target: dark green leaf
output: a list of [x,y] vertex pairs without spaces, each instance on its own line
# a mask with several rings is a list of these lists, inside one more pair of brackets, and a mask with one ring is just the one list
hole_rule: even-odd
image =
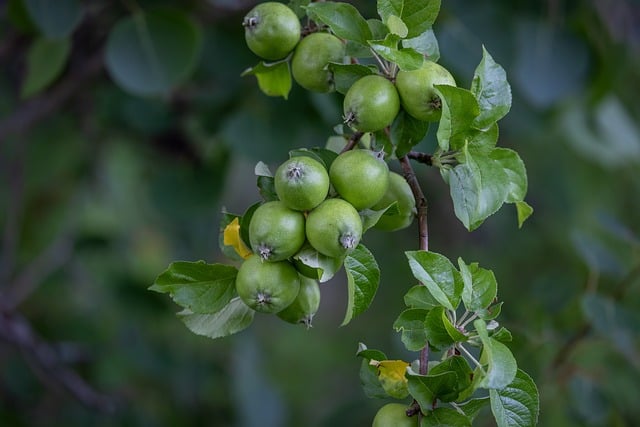
[[345,94],[355,81],[366,75],[374,74],[375,70],[367,66],[359,64],[347,64],[329,63],[328,67],[333,73],[334,80],[336,91],[342,94]]
[[270,177],[262,176],[257,176],[257,186],[259,190],[259,193],[265,202],[279,200],[276,192],[275,187],[274,178]]
[[64,38],[69,36],[81,21],[82,13],[82,9],[79,0],[58,0],[54,1],[40,0],[24,0],[27,9],[32,20],[44,36],[51,39]]
[[455,372],[449,371],[431,375],[420,375],[408,369],[406,376],[408,380],[408,389],[413,398],[417,401],[424,412],[431,410],[435,400],[440,396],[447,393],[456,388],[458,379]]
[[444,307],[440,306],[429,311],[425,321],[425,332],[430,346],[437,350],[442,350],[456,343],[456,339],[451,336],[450,329],[445,326],[445,323],[451,324],[450,320],[447,317],[446,312]]
[[487,406],[490,402],[490,397],[483,397],[481,398],[476,398],[465,402],[458,405],[459,407],[472,422],[480,411]]
[[364,245],[359,244],[353,252],[346,256],[344,263],[348,281],[348,303],[345,317],[342,323],[343,326],[349,323],[352,319],[366,310],[369,306],[374,297],[378,287],[380,276],[380,271],[377,262],[369,250]]
[[491,152],[490,157],[501,164],[507,176],[509,182],[508,191],[506,202],[516,202],[523,201],[527,191],[527,176],[525,166],[518,153],[510,149],[504,148],[494,148]]
[[112,78],[125,90],[137,95],[157,95],[166,94],[189,76],[198,59],[201,42],[201,32],[194,22],[181,10],[173,9],[158,9],[147,13],[139,13],[121,19],[112,29],[108,37],[105,55],[106,66]]
[[517,366],[516,361],[511,352],[505,345],[489,336],[486,327],[486,323],[479,319],[473,322],[478,333],[483,345],[483,350],[480,362],[487,365],[486,374],[480,383],[480,387],[491,389],[500,389],[510,384],[513,380],[517,371]]
[[468,266],[461,258],[457,258],[461,274],[464,284],[464,288],[462,294],[462,299],[467,310],[474,312],[478,310],[485,309],[493,302],[497,295],[497,283],[493,272],[479,267],[477,263],[473,263]]
[[521,370],[518,370],[513,381],[504,388],[491,390],[490,391],[491,408],[497,423],[498,427],[533,427],[537,425],[539,412],[539,397],[537,388],[531,377]]
[[244,71],[241,76],[251,75],[255,75],[257,79],[259,87],[264,94],[275,97],[281,97],[287,99],[292,87],[292,79],[288,61],[281,61],[274,63],[269,63],[261,62],[257,65]]
[[422,65],[424,61],[424,57],[412,48],[402,48],[398,49],[398,44],[400,40],[399,36],[390,33],[384,40],[372,40],[368,42],[369,45],[373,51],[386,60],[397,64],[400,69],[408,71],[419,69]]
[[363,45],[367,45],[367,40],[371,40],[372,34],[367,22],[353,5],[347,3],[326,1],[327,2],[318,2],[309,4],[306,8],[307,14],[312,20],[328,25],[335,35],[340,38],[357,42]]
[[327,170],[328,171],[332,163],[337,156],[337,152],[324,148],[313,147],[315,148],[307,149],[305,148],[293,150],[289,152],[289,157],[304,156],[310,157],[324,165]]
[[304,17],[306,13],[304,9],[311,1],[312,0],[290,0],[287,7],[291,8],[298,17],[298,18],[302,18]]
[[402,47],[407,48],[411,48],[423,55],[430,60],[434,62],[438,61],[440,57],[439,46],[435,35],[432,28],[430,28],[421,34],[413,38],[402,40]]
[[444,407],[439,407],[427,413],[422,419],[420,427],[471,427],[471,419],[455,410],[455,409]]
[[380,399],[384,398],[388,398],[388,395],[382,386],[378,377],[377,367],[369,364],[369,360],[363,360],[360,367],[359,374],[361,384],[365,395],[369,398],[376,398]]
[[428,311],[423,309],[409,309],[402,312],[393,324],[393,328],[398,332],[401,332],[401,339],[407,349],[411,351],[420,351],[427,343],[427,339],[425,331],[425,321]]
[[68,59],[71,48],[71,41],[67,38],[49,40],[51,39],[37,38],[31,45],[27,54],[26,62],[27,73],[21,89],[21,97],[27,98],[36,94],[45,89],[62,74]]
[[377,19],[368,19],[367,22],[371,31],[372,35],[372,39],[376,40],[383,39],[389,34],[389,29],[381,20]]
[[358,357],[362,357],[368,361],[373,360],[380,361],[388,359],[385,353],[379,350],[371,349],[367,348],[367,346],[363,343],[359,343],[358,348],[356,355]]
[[193,333],[215,339],[234,334],[247,328],[252,322],[254,317],[255,311],[250,308],[238,298],[235,298],[219,311],[211,314],[203,314],[193,313],[186,309],[179,313],[178,316]]
[[508,178],[501,164],[481,151],[470,147],[464,150],[464,162],[451,169],[449,176],[450,193],[453,201],[455,214],[469,231],[476,229],[488,217],[496,212],[502,205],[507,197],[510,184]]
[[249,228],[250,223],[253,215],[255,211],[263,202],[257,202],[252,205],[248,207],[240,219],[240,236],[243,241],[247,247],[250,247]]
[[412,148],[423,140],[428,130],[429,126],[428,122],[421,121],[414,118],[402,110],[397,116],[394,121],[391,128],[391,139],[396,148],[395,153],[398,158],[402,157],[408,153]]
[[168,293],[175,302],[193,313],[204,314],[216,313],[229,303],[235,294],[235,280],[237,273],[236,267],[219,264],[207,264],[203,261],[195,262],[178,261],[170,264],[167,270],[160,274],[149,289],[161,293]]
[[442,255],[433,252],[423,251],[405,251],[409,264],[415,278],[425,285],[434,298],[442,305],[452,311],[456,309],[460,301],[463,288],[463,284],[461,276],[448,259]]
[[426,286],[422,285],[416,285],[409,289],[409,291],[405,294],[404,298],[404,302],[407,307],[412,308],[420,308],[424,309],[429,310],[436,307],[441,304],[431,295]]
[[455,387],[450,390],[449,391],[438,396],[439,399],[444,402],[449,402],[457,400],[460,393],[466,389],[471,385],[471,380],[473,372],[465,358],[461,356],[454,356],[447,358],[434,366],[430,367],[429,373],[432,375],[436,375],[445,372],[451,372],[455,373],[457,380]]
[[442,85],[434,85],[442,103],[442,112],[440,122],[437,133],[438,144],[442,151],[459,150],[465,146],[471,138],[477,131],[473,126],[474,121],[479,113],[479,108],[478,103],[474,95],[469,91],[465,89],[452,86]]
[[481,129],[487,128],[507,114],[511,107],[511,103],[512,99],[510,86],[507,80],[505,71],[500,65],[496,63],[483,45],[483,56],[481,61],[475,71],[472,82],[471,91],[477,98],[480,109],[480,113],[475,122],[475,126]]

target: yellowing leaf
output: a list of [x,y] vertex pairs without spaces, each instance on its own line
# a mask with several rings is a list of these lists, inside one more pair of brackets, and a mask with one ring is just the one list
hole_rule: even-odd
[[239,220],[240,219],[236,218],[226,226],[223,233],[223,241],[224,245],[228,246],[232,246],[236,252],[244,259],[248,258],[252,253],[250,249],[245,245],[240,236],[240,227]]
[[402,399],[408,395],[408,381],[405,375],[409,363],[399,360],[395,360],[375,361],[373,360],[369,363],[378,367],[378,378],[383,388],[388,395],[395,398]]

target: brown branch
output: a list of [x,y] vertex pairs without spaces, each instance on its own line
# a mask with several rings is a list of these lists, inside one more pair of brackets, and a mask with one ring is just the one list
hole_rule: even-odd
[[432,160],[433,156],[431,154],[420,152],[415,151],[411,151],[407,154],[407,158],[415,160],[420,163],[430,166],[432,166]]
[[114,413],[118,405],[115,398],[96,391],[73,370],[63,363],[59,354],[52,345],[42,340],[33,330],[26,318],[1,306],[0,311],[0,338],[12,344],[21,351],[40,380],[47,386],[55,390],[63,390],[83,405],[91,409],[107,413]]
[[[418,181],[412,166],[407,156],[404,156],[399,159],[403,171],[403,175],[410,187],[416,202],[419,240],[419,250],[429,251],[428,242],[427,209],[428,207],[426,198]],[[419,373],[425,376],[428,372],[429,350],[428,341],[420,352],[419,361]]]
[[364,134],[363,132],[355,132],[350,138],[349,137],[345,146],[341,151],[341,153],[343,153],[353,149],[358,143]]

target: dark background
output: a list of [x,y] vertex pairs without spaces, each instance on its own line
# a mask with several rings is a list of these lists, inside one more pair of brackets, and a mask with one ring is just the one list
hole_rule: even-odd
[[[412,359],[390,326],[403,307],[402,294],[413,284],[403,251],[417,248],[415,227],[392,234],[369,232],[364,240],[382,266],[382,284],[370,309],[346,327],[339,327],[347,304],[343,272],[322,287],[322,305],[310,331],[259,314],[251,328],[235,336],[213,341],[190,333],[173,314],[179,309],[167,297],[146,290],[173,259],[226,262],[218,247],[218,225],[222,208],[238,213],[259,199],[252,167],[261,160],[274,167],[285,159],[290,148],[322,146],[340,119],[340,95],[313,95],[295,86],[287,101],[261,95],[253,77],[240,78],[240,72],[258,62],[244,44],[241,20],[253,1],[88,1],[81,3],[82,15],[71,36],[72,50],[60,76],[42,91],[26,99],[19,95],[28,72],[27,53],[39,30],[21,10],[22,1],[0,1],[0,426],[153,426],[186,425],[229,426],[367,426],[382,402],[366,399],[359,385],[356,349],[360,341],[395,358]],[[504,305],[500,321],[514,333],[512,348],[520,366],[535,378],[541,397],[540,426],[634,426],[640,416],[640,359],[638,355],[640,260],[640,2],[628,0],[560,1],[445,1],[434,29],[440,43],[441,63],[450,69],[460,86],[468,87],[483,44],[506,70],[513,92],[513,110],[500,124],[500,145],[517,150],[527,165],[532,216],[519,231],[513,206],[506,206],[472,234],[455,219],[448,189],[435,169],[415,165],[429,202],[430,248],[455,260],[458,256],[494,270]],[[135,96],[117,85],[103,66],[104,45],[111,28],[125,15],[162,4],[185,11],[202,30],[200,53],[191,75],[165,96]],[[375,1],[353,1],[366,18],[375,16]],[[434,147],[432,130],[419,148],[429,152]],[[487,415],[475,424],[492,425]]]

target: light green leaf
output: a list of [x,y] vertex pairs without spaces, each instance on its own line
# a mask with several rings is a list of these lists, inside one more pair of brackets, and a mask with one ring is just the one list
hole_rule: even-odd
[[398,49],[398,45],[400,38],[395,34],[390,33],[384,40],[370,40],[368,43],[372,50],[376,52],[381,57],[389,61],[397,64],[400,69],[407,71],[419,69],[422,65],[424,61],[424,56],[411,48],[402,48]]
[[336,91],[344,95],[353,84],[354,82],[367,75],[374,74],[375,70],[367,66],[359,64],[347,64],[329,63],[328,67],[333,73],[335,87]]
[[475,122],[475,126],[481,129],[487,128],[507,114],[511,107],[512,98],[510,86],[507,80],[505,71],[500,65],[496,63],[483,45],[483,56],[481,61],[475,71],[472,82],[471,91],[477,98],[480,109],[480,113]]
[[[300,269],[305,267],[316,271],[318,281],[323,283],[331,279],[342,266],[343,260],[340,258],[333,258],[322,254],[309,245],[305,245],[298,253],[293,256],[294,264],[298,269]],[[304,267],[300,267],[301,263]]]
[[394,15],[402,19],[408,29],[407,37],[415,37],[421,34],[433,25],[440,10],[440,0],[377,0],[377,10],[383,22],[387,22],[390,16]]
[[191,18],[179,9],[163,8],[143,13],[138,13],[121,19],[110,31],[106,46],[105,58],[107,70],[116,83],[125,90],[136,95],[164,95],[188,78],[198,61],[202,37],[200,29]]
[[500,163],[478,149],[470,148],[463,151],[464,162],[454,167],[450,172],[449,177],[450,193],[453,201],[455,214],[470,232],[480,226],[485,219],[496,212],[502,205],[507,197],[510,183],[508,177]]
[[149,289],[161,293],[168,293],[173,300],[178,304],[192,312],[202,314],[215,313],[227,305],[235,294],[235,280],[238,270],[234,267],[221,264],[207,264],[203,261],[195,262],[178,261],[170,264],[167,270],[160,274]]
[[215,339],[234,334],[247,328],[252,322],[254,317],[255,311],[250,308],[238,298],[234,298],[218,312],[209,314],[192,313],[190,310],[186,309],[176,315],[178,316],[193,333]]
[[254,174],[257,176],[273,177],[273,174],[267,164],[261,161],[260,161],[255,165],[254,170]]
[[420,351],[427,343],[427,338],[425,332],[425,321],[428,311],[423,309],[409,309],[403,311],[396,320],[393,325],[393,327],[397,332],[401,332],[401,339],[405,346],[410,351]]
[[406,37],[408,33],[408,29],[406,25],[402,20],[402,19],[395,15],[391,15],[387,18],[386,25],[390,32],[397,35],[402,38]]
[[45,89],[61,75],[67,62],[71,48],[71,42],[69,38],[56,39],[52,39],[37,38],[31,45],[28,51],[26,61],[27,73],[21,89],[21,98],[29,98]]
[[430,60],[434,62],[438,61],[440,57],[439,46],[434,32],[432,28],[429,28],[421,34],[415,37],[408,39],[402,40],[402,47],[407,48],[411,48],[423,55]]
[[255,75],[257,79],[259,87],[264,94],[268,96],[288,98],[292,85],[292,79],[288,61],[282,61],[274,63],[269,63],[261,62],[257,65],[244,71],[241,76],[251,75]]
[[422,419],[420,427],[471,427],[471,420],[466,416],[451,408],[445,407],[439,407],[431,411],[429,411]]
[[537,388],[531,377],[521,370],[518,370],[512,382],[503,388],[490,390],[490,394],[491,408],[497,423],[498,427],[533,427],[537,425],[539,412],[539,396]]
[[369,250],[364,245],[359,244],[354,251],[347,255],[344,261],[345,270],[347,275],[348,283],[348,302],[345,317],[342,323],[342,326],[346,325],[355,317],[363,312],[368,308],[374,297],[378,287],[380,276],[380,271],[377,262]]
[[468,141],[477,131],[473,126],[474,121],[479,113],[479,108],[478,103],[474,95],[469,91],[465,89],[452,86],[442,85],[434,85],[442,103],[442,112],[437,134],[436,134],[439,146],[442,151],[458,150],[464,147]]
[[416,285],[409,289],[409,291],[405,294],[404,298],[404,302],[407,307],[412,308],[419,308],[429,310],[436,307],[440,305],[440,304],[432,295],[428,290],[426,286],[422,285]]
[[491,337],[496,340],[504,343],[509,342],[511,342],[513,338],[511,332],[507,329],[503,327],[501,327],[501,328],[495,331],[491,334]]
[[483,345],[483,350],[480,362],[487,365],[486,374],[479,384],[480,387],[491,389],[500,389],[505,387],[513,381],[517,371],[517,363],[511,352],[505,345],[489,336],[487,331],[486,324],[483,320],[479,319],[473,322]]
[[312,20],[328,25],[334,34],[340,38],[353,41],[366,46],[368,40],[372,39],[372,34],[367,22],[353,5],[347,3],[327,1],[325,2],[318,2],[309,4],[306,8],[307,14]]
[[83,12],[79,0],[58,0],[54,1],[44,0],[24,0],[27,9],[32,20],[44,36],[50,39],[55,39],[64,38],[70,36],[81,20]]
[[521,228],[523,224],[533,213],[533,208],[527,203],[523,201],[516,201],[515,204],[517,212],[518,224],[519,228]]
[[528,181],[525,166],[518,153],[510,149],[504,148],[495,148],[490,152],[490,157],[501,164],[508,178],[509,183],[508,188],[508,193],[505,202],[516,202],[523,201],[527,191]]
[[468,266],[461,258],[457,258],[461,274],[464,284],[462,295],[462,299],[466,309],[472,312],[487,308],[493,302],[497,295],[497,283],[493,272],[479,267],[477,263],[473,263]]
[[490,403],[490,399],[488,396],[486,397],[471,399],[458,405],[459,407],[472,422],[480,411]]
[[363,227],[363,232],[375,226],[383,215],[396,215],[399,213],[398,206],[398,202],[394,202],[383,209],[378,210],[368,209],[364,209],[358,212],[361,218]]
[[442,255],[433,252],[423,251],[405,251],[409,264],[415,278],[425,285],[434,298],[443,306],[451,310],[455,310],[460,302],[463,286],[462,278],[458,272],[447,258]]
[[408,153],[412,147],[420,143],[424,138],[428,130],[429,126],[428,122],[421,121],[414,118],[402,110],[393,121],[391,128],[391,139],[396,148],[395,153],[398,158],[402,157]]

